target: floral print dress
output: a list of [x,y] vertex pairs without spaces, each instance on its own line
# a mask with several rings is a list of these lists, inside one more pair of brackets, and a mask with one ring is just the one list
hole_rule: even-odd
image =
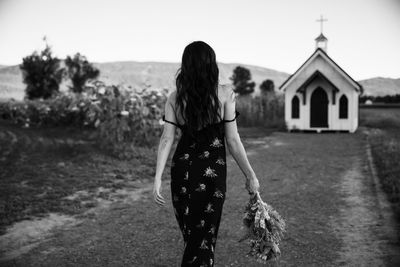
[[196,132],[195,138],[187,134],[185,125],[180,125],[176,123],[168,121],[163,117],[164,121],[175,125],[181,129],[182,133],[175,152],[172,159],[171,170],[171,186],[172,202],[176,218],[183,236],[185,249],[184,250],[181,266],[214,266],[214,256],[217,237],[226,191],[226,159],[224,123],[234,121],[239,114],[237,110],[234,119],[230,120],[222,120],[218,123],[211,124],[204,128]]

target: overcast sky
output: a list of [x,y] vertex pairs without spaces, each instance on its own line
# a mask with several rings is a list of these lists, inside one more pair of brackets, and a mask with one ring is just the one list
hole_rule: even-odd
[[328,40],[328,54],[346,71],[356,80],[364,79],[378,76],[400,78],[400,0],[198,0],[66,0],[0,0],[0,64],[9,65],[21,63],[23,57],[43,47],[42,37],[46,35],[49,43],[53,48],[54,53],[61,58],[79,52],[87,56],[90,61],[100,62],[133,60],[144,61],[180,62],[184,47],[189,43],[196,40],[202,40],[213,46],[219,62],[251,64],[292,73],[311,55],[315,48],[314,38],[320,34],[320,25],[316,20],[322,15],[328,19],[324,24],[324,33]]

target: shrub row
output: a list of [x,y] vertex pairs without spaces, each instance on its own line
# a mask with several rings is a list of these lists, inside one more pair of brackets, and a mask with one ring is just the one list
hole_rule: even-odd
[[120,157],[128,157],[141,146],[150,146],[154,145],[162,130],[160,121],[167,96],[167,89],[162,91],[147,89],[136,91],[128,90],[122,86],[108,85],[100,81],[94,81],[85,87],[85,92],[78,94],[67,92],[61,92],[51,98],[44,100],[26,100],[22,102],[10,101],[0,104],[0,118],[11,121],[23,127],[64,126],[69,126],[91,128],[95,130],[96,138],[101,148],[109,150]]

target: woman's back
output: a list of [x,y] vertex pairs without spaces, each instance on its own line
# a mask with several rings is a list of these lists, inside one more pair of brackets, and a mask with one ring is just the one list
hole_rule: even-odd
[[176,126],[181,130],[181,136],[176,150],[175,155],[184,153],[187,147],[192,147],[196,146],[195,151],[199,151],[202,150],[207,151],[209,145],[212,143],[216,146],[219,144],[224,144],[225,134],[225,123],[230,122],[236,119],[239,114],[237,111],[234,117],[228,120],[224,118],[225,112],[225,104],[227,100],[228,94],[230,98],[233,92],[230,85],[220,85],[218,88],[218,99],[220,103],[219,111],[218,115],[219,119],[217,122],[206,125],[191,134],[189,132],[186,124],[185,124],[180,112],[177,109],[175,104],[176,98],[176,91],[171,94],[168,100],[174,114],[175,121],[167,120],[164,115],[163,120]]
[[[220,119],[220,121],[222,121],[224,117],[224,105],[227,99],[228,94],[230,93],[231,87],[231,86],[227,84],[221,85],[222,84],[218,85],[217,94],[218,99],[220,103],[220,105],[219,110],[217,115]],[[174,113],[176,120],[176,124],[180,125],[181,126],[185,125],[184,119],[182,117],[180,109],[176,107],[176,101],[177,91],[173,91],[175,92],[172,92],[169,98],[169,101],[172,107],[173,107]]]

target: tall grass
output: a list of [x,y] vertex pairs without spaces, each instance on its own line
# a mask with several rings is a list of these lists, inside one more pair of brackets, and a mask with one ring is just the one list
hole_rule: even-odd
[[383,131],[374,131],[370,136],[370,140],[374,162],[377,168],[378,175],[383,189],[387,195],[388,199],[391,203],[398,218],[400,221],[400,168],[399,164],[400,160],[400,129],[386,129]]
[[282,129],[282,131],[285,127],[284,114],[284,96],[271,93],[254,97],[248,96],[241,96],[237,97],[236,108],[241,114],[238,118],[238,125],[245,127],[264,127]]
[[369,135],[369,140],[374,161],[382,187],[392,205],[397,217],[400,222],[400,169],[399,165],[400,159],[400,108],[394,109],[377,108],[373,109],[360,109],[360,125],[365,126],[372,129]]
[[364,107],[360,109],[360,126],[363,126],[371,128],[388,129],[396,128],[400,128],[400,108],[372,108]]

